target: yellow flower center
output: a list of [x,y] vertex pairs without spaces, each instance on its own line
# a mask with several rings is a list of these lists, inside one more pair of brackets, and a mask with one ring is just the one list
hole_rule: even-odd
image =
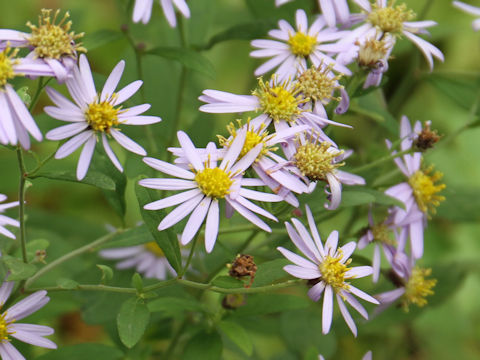
[[215,167],[216,168],[206,168],[196,174],[195,179],[200,189],[206,196],[214,198],[224,198],[228,193],[229,195],[229,190],[233,182],[230,177],[230,174],[219,168]]
[[408,180],[408,182],[413,190],[414,195],[418,206],[421,211],[425,213],[430,212],[434,214],[436,211],[435,207],[439,205],[441,201],[445,200],[446,197],[436,194],[446,188],[446,184],[434,184],[442,178],[443,174],[439,172],[436,172],[431,175],[430,174],[433,170],[433,166],[431,166],[424,171],[419,170],[412,175]]
[[259,78],[259,87],[252,93],[259,99],[261,111],[266,114],[275,121],[284,120],[294,122],[296,118],[300,115],[303,110],[298,107],[307,101],[299,93],[301,91],[297,83],[293,85],[286,81],[276,85],[275,80],[271,86],[269,82],[263,82],[262,78]]
[[388,46],[386,43],[385,39],[379,40],[371,38],[366,40],[364,44],[360,45],[358,55],[357,61],[360,66],[365,67],[372,68],[377,66],[377,62],[385,58],[387,54],[388,50]]
[[351,259],[349,259],[344,263],[340,263],[343,256],[340,251],[340,254],[336,257],[332,257],[328,255],[324,258],[323,262],[318,266],[320,271],[322,275],[321,278],[324,282],[332,287],[336,291],[348,288],[348,283],[345,283],[345,273],[349,270],[348,266],[351,262]]
[[335,91],[341,88],[337,81],[342,77],[341,75],[335,76],[327,76],[332,72],[332,67],[328,66],[323,69],[323,71],[320,65],[318,68],[312,67],[305,71],[298,77],[299,87],[304,97],[314,101],[320,101],[325,104],[329,103],[332,99],[340,102],[341,98],[333,96]]
[[388,6],[384,7],[380,7],[376,4],[372,4],[372,10],[368,16],[367,20],[373,25],[378,28],[382,31],[396,34],[400,34],[402,31],[404,26],[403,24],[404,22],[413,20],[417,15],[411,10],[407,8],[406,4],[395,6],[395,1],[392,1]]
[[158,257],[161,258],[165,257],[165,255],[163,251],[158,245],[157,243],[152,241],[144,244],[145,249],[153,254]]
[[309,56],[314,50],[315,46],[317,43],[317,38],[307,35],[302,32],[298,32],[294,35],[289,37],[287,43],[290,47],[291,52],[295,55],[305,57]]
[[10,47],[7,46],[4,50],[0,52],[0,87],[3,87],[7,84],[8,80],[14,78],[17,74],[14,73],[13,66],[17,60],[14,60],[14,57],[18,54],[18,49],[11,51]]
[[412,273],[405,287],[405,292],[403,296],[402,303],[402,307],[407,313],[409,310],[409,305],[414,304],[419,307],[423,307],[429,302],[424,298],[435,293],[432,289],[436,285],[437,281],[436,279],[425,279],[426,277],[431,275],[431,269],[426,269],[415,267],[412,271]]
[[42,9],[39,18],[39,25],[37,26],[28,22],[27,25],[31,30],[31,36],[28,41],[31,46],[33,46],[37,57],[42,58],[48,58],[59,59],[64,56],[75,56],[76,51],[87,51],[79,44],[75,44],[75,40],[84,36],[84,33],[76,34],[71,30],[72,21],[67,21],[70,15],[67,11],[58,24],[55,23],[61,10],[56,10],[53,16],[53,21],[51,18],[52,9]]
[[9,325],[10,325],[16,320],[12,320],[9,322],[6,321],[5,318],[7,314],[5,311],[3,314],[0,314],[0,344],[9,341],[9,336],[12,332],[13,331],[9,331]]
[[121,107],[116,108],[109,102],[112,98],[109,99],[109,100],[98,103],[97,102],[89,104],[87,111],[85,113],[86,119],[91,129],[95,131],[106,132],[108,133],[111,127],[119,125],[118,115],[120,112]]
[[333,172],[337,168],[344,165],[344,163],[334,163],[335,156],[336,157],[343,153],[343,151],[333,150],[335,151],[327,151],[332,146],[327,142],[320,143],[307,141],[304,145],[299,146],[294,157],[296,166],[301,172],[305,176],[311,181],[326,180],[326,175]]

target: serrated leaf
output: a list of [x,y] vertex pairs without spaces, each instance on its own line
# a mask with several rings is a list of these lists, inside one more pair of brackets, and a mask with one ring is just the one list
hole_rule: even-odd
[[211,48],[218,43],[230,40],[250,40],[264,37],[270,29],[276,25],[273,21],[257,21],[253,22],[235,25],[213,36],[205,46],[202,50],[207,50]]
[[282,268],[290,263],[287,259],[277,259],[275,260],[259,264],[252,287],[264,286],[272,284],[276,281],[285,277],[289,275]]
[[90,170],[84,179],[80,181],[77,178],[75,172],[63,171],[42,171],[31,178],[43,177],[48,179],[65,181],[81,183],[88,184],[97,187],[101,189],[114,191],[116,188],[115,182],[109,177],[101,173],[94,171]]
[[86,343],[84,344],[80,344],[67,346],[63,346],[46,354],[36,357],[36,360],[66,360],[64,359],[73,360],[97,359],[106,360],[119,360],[125,355],[118,349],[107,345],[99,344]]
[[218,276],[212,281],[212,285],[222,288],[228,289],[241,288],[245,285],[244,284],[241,280],[228,276]]
[[123,34],[121,32],[108,29],[104,29],[91,33],[87,34],[83,39],[83,46],[89,51],[93,50],[123,38]]
[[144,205],[154,201],[158,200],[158,196],[151,190],[138,185],[138,178],[135,187],[141,215],[150,232],[157,243],[164,253],[171,266],[179,273],[182,267],[180,250],[176,234],[174,232],[171,228],[161,231],[161,232],[157,230],[158,225],[163,217],[166,215],[165,211],[160,210],[154,211],[143,209]]
[[144,333],[149,322],[150,314],[148,307],[141,299],[135,298],[131,298],[124,302],[117,317],[117,326],[119,335],[122,342],[126,347],[131,348],[140,340]]
[[9,281],[17,281],[26,279],[30,277],[35,273],[37,269],[35,265],[31,264],[27,264],[20,260],[10,256],[6,255],[1,258],[10,272],[10,274],[7,279]]
[[176,61],[180,63],[188,69],[198,72],[211,78],[215,78],[215,69],[212,63],[205,57],[194,50],[177,47],[158,47],[148,51],[147,54],[163,57],[163,58]]
[[59,287],[63,289],[67,289],[70,290],[75,289],[77,288],[79,284],[75,281],[70,279],[62,278],[61,278],[56,281],[56,282]]
[[221,357],[223,346],[221,336],[215,331],[209,333],[205,332],[201,332],[194,336],[187,344],[183,353],[182,360],[214,360],[221,359]]
[[280,294],[252,294],[247,297],[246,305],[243,306],[235,310],[232,314],[232,316],[248,316],[261,315],[297,309],[305,308],[311,305],[311,301],[307,300],[307,299],[292,295]]
[[236,323],[229,321],[220,321],[219,326],[220,330],[233,342],[248,356],[251,356],[253,352],[253,345],[251,337],[247,331],[241,326]]

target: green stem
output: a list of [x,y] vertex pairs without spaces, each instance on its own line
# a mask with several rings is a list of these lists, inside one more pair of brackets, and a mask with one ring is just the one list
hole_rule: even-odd
[[40,95],[43,90],[52,79],[53,78],[50,78],[46,81],[45,82],[43,77],[40,77],[36,91],[29,106],[29,110],[31,113],[34,109],[39,99]]
[[408,154],[409,154],[413,151],[410,149],[406,149],[408,150],[401,151],[394,154],[390,154],[370,163],[356,168],[350,171],[352,173],[358,173],[363,172],[370,169],[401,156]]
[[69,260],[74,257],[78,256],[95,248],[107,242],[116,235],[123,231],[119,231],[110,233],[86,245],[68,253],[46,265],[46,266],[41,269],[30,278],[26,281],[25,286],[26,289],[38,279],[46,273],[52,270],[61,264]]
[[224,288],[213,286],[210,284],[199,283],[183,279],[179,279],[176,281],[180,284],[185,286],[202,290],[207,290],[219,293],[228,294],[244,294],[261,293],[265,293],[274,290],[290,287],[299,283],[302,279],[290,280],[281,283],[258,287],[242,288],[237,288],[233,289],[229,288]]
[[25,194],[26,190],[25,187],[26,177],[26,173],[23,155],[22,149],[18,145],[17,151],[17,155],[19,166],[20,175],[19,184],[19,211],[20,233],[20,238],[22,253],[23,262],[26,263],[28,262],[26,248],[26,240],[25,217]]
[[194,252],[200,235],[200,231],[198,231],[193,240],[188,258],[184,268],[183,267],[182,271],[179,276],[181,279],[186,272],[187,271],[193,257]]

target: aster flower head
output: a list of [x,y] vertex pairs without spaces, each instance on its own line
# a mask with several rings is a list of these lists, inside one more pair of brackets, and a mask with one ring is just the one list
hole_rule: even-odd
[[333,27],[337,25],[337,23],[344,24],[349,23],[350,13],[349,6],[347,0],[318,0],[319,5],[322,13],[329,27]]
[[40,325],[19,323],[17,322],[37,311],[48,303],[50,299],[47,295],[47,291],[38,291],[13,305],[7,309],[2,308],[10,296],[15,283],[6,281],[0,286],[0,307],[3,311],[0,315],[0,357],[3,359],[11,359],[20,360],[25,359],[17,349],[12,344],[10,340],[13,338],[29,344],[55,350],[57,347],[55,343],[45,337],[54,333],[53,329],[47,326]]
[[47,68],[49,72],[47,76],[55,76],[59,82],[64,82],[77,61],[77,52],[86,52],[81,43],[76,43],[84,34],[76,34],[71,30],[72,22],[68,19],[70,15],[67,11],[61,19],[59,16],[61,11],[57,10],[52,13],[52,9],[42,9],[39,19],[38,25],[34,25],[28,21],[27,25],[32,32],[27,33],[11,30],[0,30],[0,48],[5,47],[8,42],[17,47],[29,47],[33,51],[26,57],[32,61],[28,69],[33,70],[38,67]]
[[[186,18],[190,18],[190,10],[185,0],[159,0],[161,6],[165,16],[168,22],[171,27],[175,27],[177,23],[176,17],[175,13],[176,9]],[[133,22],[137,23],[141,21],[143,24],[147,24],[151,18],[152,8],[154,0],[135,0],[135,3],[133,13]]]
[[156,178],[140,180],[139,184],[144,187],[162,190],[187,190],[182,192],[148,204],[144,208],[148,210],[157,210],[179,205],[160,222],[158,229],[161,231],[174,225],[186,217],[191,213],[181,236],[181,243],[185,245],[191,241],[199,230],[204,221],[206,221],[205,234],[205,246],[208,253],[212,251],[217,237],[220,219],[219,214],[219,204],[222,199],[226,200],[227,209],[235,210],[248,220],[265,231],[271,232],[271,228],[255,214],[261,215],[272,220],[277,221],[275,217],[248,199],[270,202],[282,201],[282,197],[245,188],[244,186],[261,186],[265,184],[254,179],[243,179],[243,172],[250,167],[262,150],[263,144],[258,144],[240,159],[240,154],[244,146],[247,131],[241,129],[218,166],[218,151],[212,142],[208,145],[204,154],[204,161],[187,134],[181,131],[177,132],[179,142],[183,153],[188,160],[188,164],[176,165],[152,158],[145,158],[144,162],[156,170],[177,177],[164,179]]
[[378,304],[377,300],[350,284],[349,280],[364,277],[372,274],[372,268],[369,266],[349,267],[351,261],[350,257],[357,246],[354,241],[338,248],[338,232],[334,231],[330,234],[324,246],[321,240],[312,214],[308,206],[306,206],[307,217],[310,233],[301,222],[294,218],[291,220],[293,225],[287,222],[285,224],[290,238],[295,245],[307,258],[302,257],[282,247],[276,248],[295,265],[285,265],[284,270],[293,276],[302,279],[318,281],[308,292],[309,297],[314,301],[319,301],[323,294],[322,333],[326,334],[330,331],[333,313],[333,297],[335,296],[342,315],[353,334],[357,336],[357,328],[345,304],[345,300],[367,320],[368,314],[364,307],[357,301],[353,295],[374,304]]
[[1,214],[7,209],[15,207],[19,205],[19,202],[13,202],[1,204],[2,203],[7,200],[7,196],[3,194],[0,194],[0,234],[15,240],[15,235],[4,226],[10,225],[9,226],[19,227],[21,225],[18,221]]
[[[473,6],[462,2],[460,1],[453,1],[453,6],[467,13],[475,16],[480,17],[480,7]],[[480,30],[480,18],[478,18],[472,22],[472,26],[475,31],[476,31]]]
[[268,57],[272,58],[255,70],[255,75],[258,76],[278,67],[276,71],[279,80],[294,79],[300,69],[307,69],[307,59],[317,68],[322,62],[327,65],[331,64],[334,70],[348,75],[352,74],[350,70],[332,58],[331,55],[345,50],[346,46],[333,44],[333,41],[338,40],[347,35],[348,31],[338,31],[332,28],[326,28],[326,22],[323,16],[318,17],[309,28],[306,12],[300,9],[296,13],[296,29],[291,26],[287,21],[283,20],[278,21],[279,29],[271,30],[268,35],[276,40],[252,40],[251,45],[259,50],[251,51],[250,56],[259,58]]
[[177,275],[175,271],[168,262],[161,248],[157,244],[156,242],[149,242],[141,245],[118,248],[111,248],[102,250],[98,253],[105,259],[118,260],[120,261],[116,264],[116,268],[122,270],[122,269],[135,268],[138,273],[142,274],[147,278],[155,278],[159,280],[165,280],[169,274],[173,276]]
[[108,140],[111,137],[127,150],[142,156],[146,156],[146,151],[139,145],[121,132],[119,126],[123,124],[128,125],[147,125],[156,123],[161,121],[160,117],[140,115],[151,107],[148,103],[125,109],[120,105],[136,93],[142,84],[142,81],[134,81],[119,91],[115,90],[121,78],[125,65],[124,60],[118,63],[106,81],[101,93],[97,93],[88,61],[86,55],[81,54],[79,67],[73,68],[73,77],[67,79],[66,84],[73,99],[74,104],[54,89],[47,87],[46,90],[49,96],[56,106],[47,106],[43,110],[53,118],[71,123],[49,131],[46,135],[47,139],[56,141],[71,138],[58,149],[55,155],[55,159],[62,159],[69,155],[83,145],[83,149],[81,153],[77,168],[77,179],[82,180],[85,176],[89,167],[97,141],[101,139],[105,152],[119,171],[124,171],[120,163],[110,146]]

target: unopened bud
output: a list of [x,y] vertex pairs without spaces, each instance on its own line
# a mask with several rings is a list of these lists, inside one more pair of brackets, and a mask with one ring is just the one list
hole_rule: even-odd
[[246,303],[246,296],[243,294],[228,294],[223,298],[222,302],[222,306],[226,309],[233,310],[245,305]]
[[435,143],[436,143],[440,140],[441,136],[439,136],[436,130],[432,131],[430,127],[431,123],[430,121],[426,121],[424,126],[422,130],[414,142],[414,146],[419,150],[421,151],[425,151],[429,149],[434,147]]

